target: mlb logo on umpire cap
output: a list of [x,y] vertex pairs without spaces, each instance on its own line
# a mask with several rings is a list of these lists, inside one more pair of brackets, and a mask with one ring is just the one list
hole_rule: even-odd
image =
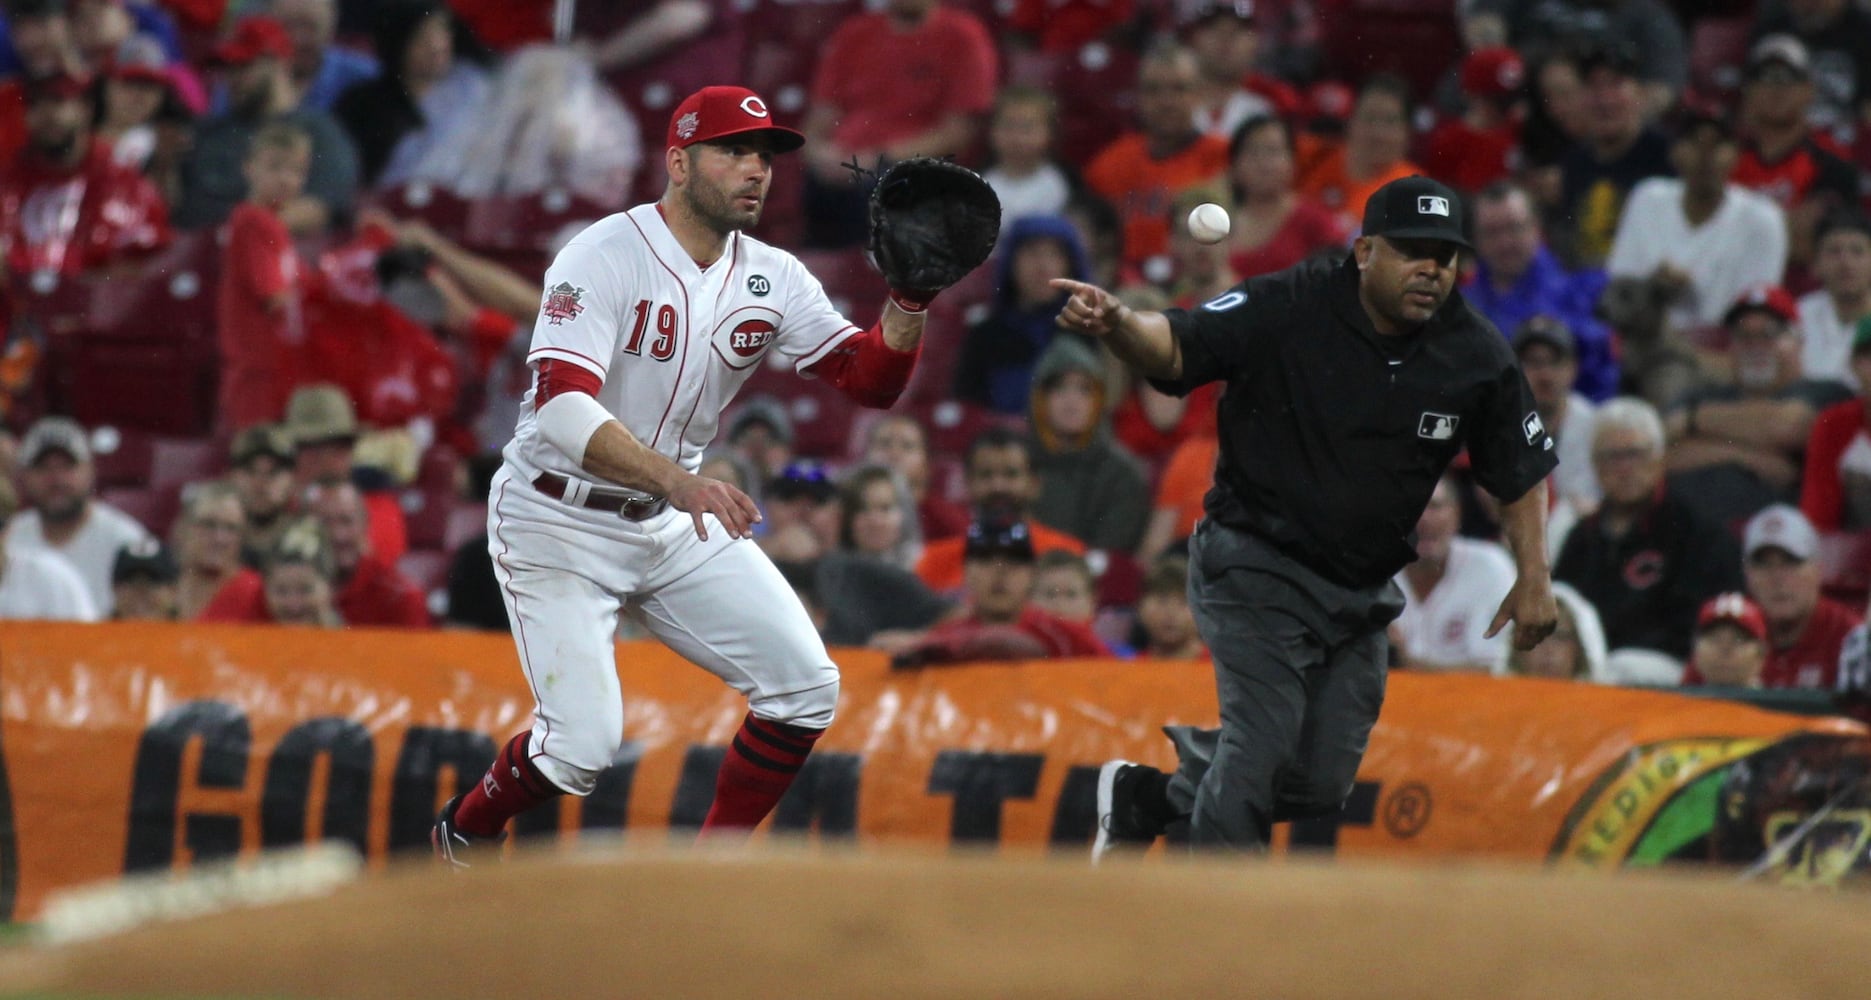
[[1434,195],[1424,195],[1417,198],[1417,213],[1423,215],[1435,215],[1449,218],[1451,214],[1449,199]]

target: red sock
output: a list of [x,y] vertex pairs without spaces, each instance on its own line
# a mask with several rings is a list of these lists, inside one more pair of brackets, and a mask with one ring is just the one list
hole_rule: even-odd
[[766,817],[793,782],[822,731],[758,719],[749,713],[732,741],[718,775],[715,800],[703,824],[702,832],[750,831]]
[[456,808],[454,820],[457,828],[471,837],[496,837],[512,817],[542,803],[566,794],[541,774],[528,757],[530,731],[516,735],[505,745],[488,771],[477,786],[461,798]]

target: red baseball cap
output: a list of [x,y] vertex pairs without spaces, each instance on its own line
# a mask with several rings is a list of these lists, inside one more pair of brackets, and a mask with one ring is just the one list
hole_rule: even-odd
[[62,71],[26,79],[21,86],[24,101],[29,104],[41,100],[70,100],[82,98],[87,95],[92,82],[89,76]]
[[210,64],[236,66],[245,65],[263,57],[288,58],[292,55],[292,43],[282,23],[271,17],[255,16],[242,19],[229,36],[216,46],[208,55],[207,60]]
[[1761,642],[1766,642],[1768,633],[1763,613],[1759,606],[1744,594],[1737,592],[1727,592],[1713,597],[1703,604],[1698,614],[1696,627],[1698,632],[1716,623],[1732,623],[1738,625]]
[[737,135],[757,133],[767,136],[775,152],[792,152],[803,146],[805,139],[801,132],[774,124],[767,101],[749,89],[732,86],[709,86],[691,94],[672,112],[666,146],[683,149],[696,143]]
[[1462,64],[1460,76],[1461,89],[1466,94],[1477,97],[1498,99],[1511,96],[1519,91],[1525,80],[1524,61],[1514,49],[1504,46],[1479,48],[1468,55]]
[[1313,119],[1340,121],[1348,119],[1356,100],[1356,94],[1347,84],[1334,80],[1323,80],[1312,85],[1307,91],[1306,98]]
[[1787,325],[1798,321],[1798,310],[1796,302],[1787,290],[1777,285],[1761,285],[1750,289],[1741,295],[1729,308],[1723,316],[1723,325],[1731,325],[1741,316],[1750,311],[1762,311],[1771,314]]

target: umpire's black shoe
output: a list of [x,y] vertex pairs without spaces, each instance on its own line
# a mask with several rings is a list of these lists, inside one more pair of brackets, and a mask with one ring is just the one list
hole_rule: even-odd
[[1163,775],[1157,768],[1121,760],[1105,762],[1099,772],[1096,785],[1097,827],[1092,848],[1092,863],[1097,864],[1113,851],[1127,848],[1140,850],[1147,848],[1166,831],[1164,824],[1138,802],[1138,793],[1145,783],[1162,781]]
[[495,837],[477,837],[466,834],[455,827],[455,810],[462,797],[458,795],[449,800],[440,811],[432,827],[431,841],[437,859],[457,871],[484,864],[492,864],[499,861],[502,847],[508,835],[504,831]]

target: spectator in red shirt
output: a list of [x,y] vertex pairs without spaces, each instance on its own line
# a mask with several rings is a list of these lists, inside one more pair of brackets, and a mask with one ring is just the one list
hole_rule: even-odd
[[331,548],[336,607],[347,625],[416,628],[427,628],[432,625],[423,593],[391,563],[372,554],[368,535],[369,518],[361,492],[347,482],[314,487],[307,495],[308,512],[318,521]]
[[1738,114],[1743,146],[1731,179],[1735,184],[1760,192],[1775,201],[1788,215],[1790,265],[1804,267],[1812,260],[1815,228],[1826,212],[1856,203],[1859,194],[1857,170],[1834,150],[1816,139],[1808,115],[1815,98],[1811,60],[1806,46],[1791,35],[1771,35],[1756,42],[1748,57]]
[[872,425],[865,442],[862,457],[863,461],[889,467],[901,475],[916,503],[921,536],[925,542],[959,536],[965,531],[969,520],[967,511],[932,489],[928,438],[922,426],[911,415],[887,414]]
[[25,89],[27,146],[0,176],[0,241],[8,268],[18,274],[49,273],[72,275],[113,264],[162,248],[170,239],[167,210],[156,188],[138,173],[115,163],[107,146],[94,140],[89,79],[63,73],[28,81]]
[[238,491],[230,485],[216,482],[197,484],[192,487],[174,531],[174,545],[180,571],[177,587],[177,609],[180,620],[195,620],[212,604],[217,595],[243,577],[250,578],[239,586],[252,587],[259,585],[259,575],[241,565],[241,536],[245,525]]
[[1006,24],[1026,40],[1035,43],[1045,53],[1074,53],[1086,44],[1108,37],[1134,20],[1136,0],[1017,0]]
[[1088,188],[1117,207],[1123,219],[1123,261],[1129,267],[1144,268],[1150,259],[1167,253],[1170,205],[1177,193],[1221,179],[1227,170],[1227,142],[1199,131],[1194,122],[1200,71],[1190,49],[1165,41],[1147,51],[1138,67],[1137,130],[1116,138],[1097,154],[1084,173]]
[[1727,592],[1711,598],[1700,608],[1692,650],[1692,660],[1685,672],[1682,683],[1686,686],[1706,685],[1737,688],[1760,688],[1767,657],[1768,628],[1760,607],[1743,593]]
[[1871,530],[1871,314],[1859,320],[1851,349],[1851,367],[1860,385],[1858,396],[1824,409],[1814,421],[1806,448],[1800,506],[1807,518],[1822,532]]
[[1235,204],[1229,242],[1230,264],[1235,273],[1246,278],[1283,270],[1324,249],[1345,246],[1349,237],[1337,215],[1297,193],[1294,138],[1288,126],[1280,118],[1266,116],[1249,119],[1233,134],[1229,152],[1230,178]]
[[[329,486],[353,481],[357,443],[361,432],[353,405],[342,389],[329,383],[300,387],[288,402],[284,430],[293,443],[295,485],[301,493],[313,486]],[[391,566],[408,550],[406,517],[392,492],[371,491],[364,496],[370,519],[370,550]]]
[[303,190],[311,158],[311,138],[294,125],[281,121],[266,125],[256,133],[243,166],[249,193],[230,216],[217,305],[218,337],[222,363],[218,416],[223,429],[234,433],[281,419],[295,376],[303,372],[305,331],[299,257],[287,227],[278,213],[281,206],[297,198]]
[[1495,181],[1507,179],[1518,165],[1519,122],[1516,108],[1525,80],[1525,65],[1514,49],[1503,47],[1478,48],[1463,61],[1460,77],[1465,110],[1459,118],[1444,119],[1425,139],[1422,165],[1428,174],[1462,191],[1473,194]]
[[26,143],[24,81],[51,76],[63,72],[79,72],[84,64],[73,38],[64,0],[10,0],[5,6],[8,36],[20,66],[20,77],[0,81],[0,162],[11,161]]
[[1744,536],[1744,568],[1748,595],[1759,605],[1768,629],[1769,651],[1761,676],[1761,687],[1834,690],[1842,645],[1847,635],[1862,619],[1853,609],[1821,595],[1821,571],[1817,562],[1818,536],[1811,523],[1795,508],[1781,503],[1767,508],[1749,520]]
[[969,614],[932,627],[922,640],[894,657],[896,666],[916,666],[982,660],[1024,659],[1108,656],[1110,652],[1086,624],[1063,621],[1031,605],[1036,555],[1033,540],[1017,511],[1005,508],[984,512],[968,529],[964,552],[965,598]]
[[266,557],[264,570],[259,576],[241,575],[222,588],[198,620],[206,622],[291,625],[332,629],[344,625],[333,601],[332,554],[316,523],[301,520],[286,531]]
[[1196,0],[1181,4],[1180,34],[1196,57],[1200,72],[1195,123],[1204,133],[1227,141],[1239,126],[1251,118],[1273,113],[1273,105],[1267,98],[1247,86],[1259,48],[1254,0]]
[[920,155],[969,155],[979,138],[981,119],[992,106],[999,74],[998,55],[988,30],[974,14],[944,6],[940,0],[888,0],[882,11],[853,14],[836,28],[821,54],[805,124],[807,246],[844,247],[862,244],[866,229],[867,189],[842,164],[853,160],[867,167]]

